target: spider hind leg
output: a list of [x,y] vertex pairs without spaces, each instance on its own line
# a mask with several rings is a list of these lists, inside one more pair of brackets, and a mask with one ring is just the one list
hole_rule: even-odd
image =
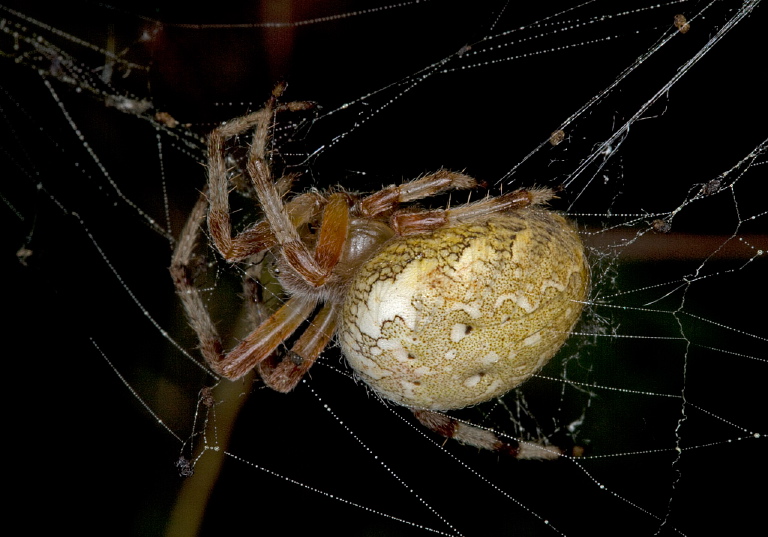
[[563,454],[561,450],[553,446],[547,446],[532,442],[520,442],[510,437],[501,437],[492,430],[461,421],[442,413],[428,410],[412,409],[413,414],[422,425],[434,432],[444,437],[454,439],[461,443],[482,449],[492,451],[519,459],[528,459],[547,460],[559,458]]

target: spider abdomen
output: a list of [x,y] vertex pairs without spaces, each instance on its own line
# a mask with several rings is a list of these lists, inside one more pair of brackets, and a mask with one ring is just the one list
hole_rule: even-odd
[[441,228],[429,233],[390,239],[379,252],[360,267],[350,284],[342,310],[338,335],[344,354],[358,376],[383,397],[408,407],[435,410],[449,410],[476,404],[498,397],[530,378],[560,349],[579,317],[589,289],[589,269],[581,241],[572,226],[558,214],[538,208],[529,208]]

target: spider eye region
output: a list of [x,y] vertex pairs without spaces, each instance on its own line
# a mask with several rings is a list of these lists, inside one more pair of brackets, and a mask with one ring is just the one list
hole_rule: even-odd
[[572,225],[559,214],[538,208],[529,208],[440,228],[430,233],[391,238],[378,253],[362,265],[350,283],[341,313],[339,339],[344,355],[358,376],[385,399],[413,408],[433,410],[459,409],[498,397],[526,381],[556,354],[577,322],[589,291],[589,268],[582,243]]

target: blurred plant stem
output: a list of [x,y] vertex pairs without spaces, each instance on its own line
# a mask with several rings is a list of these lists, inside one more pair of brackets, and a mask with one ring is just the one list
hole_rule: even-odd
[[[213,388],[213,397],[216,402],[222,401],[227,404],[216,405],[215,420],[209,420],[207,433],[207,438],[217,438],[216,450],[208,446],[194,468],[195,474],[185,479],[177,497],[175,505],[171,511],[165,533],[166,537],[192,537],[199,534],[207,505],[220,473],[225,457],[225,453],[238,415],[248,397],[252,387],[254,374],[245,377],[243,381],[233,382],[223,379]],[[217,431],[211,431],[214,426]]]

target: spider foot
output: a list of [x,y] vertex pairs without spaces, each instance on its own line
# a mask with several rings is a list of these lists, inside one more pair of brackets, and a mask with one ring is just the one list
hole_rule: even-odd
[[289,351],[286,355],[280,356],[272,356],[260,363],[257,367],[259,374],[266,385],[273,390],[283,393],[288,393],[294,389],[309,369],[314,362],[304,359],[299,355],[294,352]]

